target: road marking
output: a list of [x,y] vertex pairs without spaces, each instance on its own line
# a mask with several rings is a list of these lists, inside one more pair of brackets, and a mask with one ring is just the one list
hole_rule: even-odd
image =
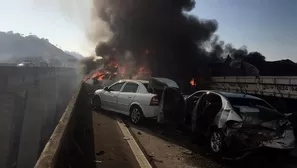
[[128,143],[137,161],[141,168],[152,168],[152,167],[149,162],[146,158],[144,154],[140,148],[131,134],[129,130],[125,125],[120,119],[117,119],[117,122],[125,138],[124,138]]

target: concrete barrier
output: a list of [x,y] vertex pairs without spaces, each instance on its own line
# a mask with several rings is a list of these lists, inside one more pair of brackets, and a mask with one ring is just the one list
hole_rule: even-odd
[[65,109],[75,89],[78,85],[81,78],[76,69],[70,68],[51,68],[41,67],[28,68],[8,67],[0,67],[0,167],[3,168],[9,167],[22,168],[32,168],[35,164],[40,154],[58,121]]
[[92,115],[90,106],[87,103],[88,96],[82,84],[81,86],[72,98],[68,106],[55,129],[50,139],[47,143],[36,164],[34,168],[62,168],[67,167],[76,168],[89,167],[87,168],[95,167],[94,156],[94,141],[93,134]]

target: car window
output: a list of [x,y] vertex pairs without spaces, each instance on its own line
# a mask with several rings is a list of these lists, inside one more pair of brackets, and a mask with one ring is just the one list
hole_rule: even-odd
[[197,100],[206,92],[196,92],[198,93],[193,93],[195,94],[191,95],[192,96],[187,98],[189,99],[193,100],[191,99]]
[[217,95],[212,93],[208,93],[203,95],[202,96],[199,102],[198,110],[202,112],[204,108],[205,109],[208,105],[212,104],[215,104],[220,105],[222,103],[221,100],[220,96]]
[[138,88],[138,84],[129,82],[128,84],[127,82],[122,92],[127,92],[136,93],[136,92]]
[[149,84],[147,83],[142,83],[145,87],[147,90],[149,88]]
[[124,82],[120,83],[115,84],[108,89],[111,91],[120,91],[124,83]]
[[215,94],[211,93],[207,95],[206,101],[210,103],[221,103],[221,97]]

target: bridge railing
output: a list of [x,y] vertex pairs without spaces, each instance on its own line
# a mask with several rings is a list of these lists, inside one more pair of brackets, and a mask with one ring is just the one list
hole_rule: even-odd
[[75,93],[68,105],[59,122],[39,158],[34,168],[56,168],[69,167],[74,168],[91,167],[95,167],[94,156],[94,142],[93,133],[92,116],[91,109],[88,103],[88,95],[82,83]]
[[236,76],[232,77],[214,77],[212,78],[212,82],[210,86],[214,89],[226,91],[239,92],[253,94],[263,96],[279,97],[284,98],[297,99],[297,77],[295,76],[262,76],[258,78],[251,76]]
[[35,164],[39,156],[66,107],[73,94],[73,92],[78,85],[81,78],[77,70],[73,68],[56,68],[36,67],[32,68],[18,67],[0,67],[0,151],[0,167],[3,168],[9,167],[22,168],[32,168]]

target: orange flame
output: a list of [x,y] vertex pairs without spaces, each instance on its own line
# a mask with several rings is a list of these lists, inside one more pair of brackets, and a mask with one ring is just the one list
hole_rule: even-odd
[[196,86],[196,83],[194,78],[192,78],[192,80],[190,82],[191,86]]
[[[152,72],[149,69],[144,66],[140,66],[137,68],[131,71],[129,65],[123,64],[123,65],[118,63],[116,59],[117,58],[112,58],[104,69],[98,71],[91,74],[91,78],[94,79],[100,80],[107,79],[107,78],[111,80],[115,79],[117,77],[123,78],[132,77],[133,79],[140,78],[144,78],[151,77]],[[88,80],[90,78],[89,76]],[[149,54],[149,49],[148,52]]]

